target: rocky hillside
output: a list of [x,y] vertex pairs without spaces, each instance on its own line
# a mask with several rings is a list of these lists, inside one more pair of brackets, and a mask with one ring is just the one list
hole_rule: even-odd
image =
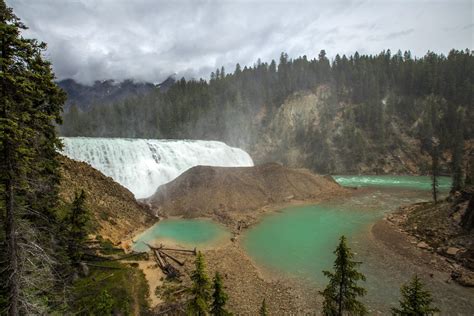
[[[269,117],[263,117],[270,122],[267,127],[262,128],[261,134],[249,151],[253,159],[258,163],[269,161],[276,161],[293,168],[306,167],[321,173],[395,174],[425,174],[429,171],[431,160],[428,152],[424,151],[417,135],[420,129],[421,121],[416,121],[413,125],[408,125],[400,120],[395,115],[386,117],[387,124],[375,135],[356,125],[354,115],[361,105],[344,103],[338,101],[332,88],[327,85],[321,85],[312,90],[296,93],[287,99],[277,112]],[[450,173],[451,154],[447,149],[442,155],[441,168],[444,173]],[[388,97],[380,101],[380,106],[386,108],[386,112],[389,116],[392,103],[397,102],[394,97]],[[466,142],[465,156],[473,152],[474,147],[472,142]]]
[[189,217],[210,216],[225,217],[226,213],[252,211],[269,205],[297,200],[319,200],[331,197],[346,192],[331,178],[326,178],[312,173],[305,169],[290,169],[275,163],[270,163],[253,167],[243,167],[235,168],[198,166],[190,169],[168,184],[160,186],[155,194],[147,200],[157,214]]
[[[430,202],[419,203],[403,207],[387,217],[387,220],[399,227],[410,235],[416,238],[418,247],[438,254],[446,258],[446,261],[452,265],[453,270],[452,277],[464,285],[474,286],[474,187],[471,186],[460,192],[458,192],[437,204]],[[464,266],[467,270],[462,270],[460,266]]]
[[155,221],[154,217],[150,215],[148,207],[141,204],[136,201],[132,193],[125,188],[86,163],[75,161],[65,157],[61,157],[61,171],[60,198],[65,204],[72,202],[76,193],[83,189],[86,194],[86,206],[90,211],[93,219],[92,222],[93,230],[99,235],[116,243],[128,238],[132,237],[135,233],[148,227]]

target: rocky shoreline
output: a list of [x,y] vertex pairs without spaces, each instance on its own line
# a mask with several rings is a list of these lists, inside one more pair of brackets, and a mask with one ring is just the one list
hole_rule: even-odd
[[[429,264],[433,267],[439,270],[450,274],[451,279],[464,286],[469,287],[474,287],[474,256],[472,247],[474,246],[474,233],[466,231],[460,226],[460,220],[467,207],[467,201],[460,201],[457,206],[453,208],[454,202],[448,199],[435,206],[430,202],[419,203],[402,207],[384,218],[385,225],[389,225],[392,229],[404,235],[407,242],[431,258]],[[379,223],[374,229],[376,232],[383,224]],[[378,234],[380,238],[384,239],[386,235]]]

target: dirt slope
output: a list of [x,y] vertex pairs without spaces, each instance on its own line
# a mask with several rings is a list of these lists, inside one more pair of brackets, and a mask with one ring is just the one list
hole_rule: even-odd
[[335,181],[312,173],[305,169],[290,169],[275,163],[270,163],[252,167],[243,167],[235,168],[198,166],[190,169],[171,182],[159,187],[156,193],[150,198],[146,200],[159,215],[166,215],[190,217],[208,216],[217,213],[227,213],[231,212],[255,210],[269,205],[297,200],[314,200],[321,199],[345,192]]
[[65,157],[61,157],[61,174],[60,197],[64,204],[72,202],[76,192],[82,189],[86,192],[86,205],[90,211],[93,217],[92,224],[94,231],[103,237],[111,240],[112,242],[117,243],[124,239],[129,238],[137,232],[150,226],[155,220],[146,206],[137,202],[131,192],[86,163],[75,161]]

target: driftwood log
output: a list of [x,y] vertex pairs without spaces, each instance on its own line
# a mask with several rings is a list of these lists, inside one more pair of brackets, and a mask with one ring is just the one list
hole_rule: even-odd
[[154,255],[156,261],[159,267],[163,272],[166,276],[173,278],[177,278],[181,276],[181,272],[174,266],[171,263],[168,259],[180,266],[184,266],[185,262],[182,261],[166,252],[168,251],[174,251],[186,253],[191,254],[197,254],[196,249],[190,250],[184,249],[166,248],[161,244],[159,248],[148,244],[147,245],[152,251]]

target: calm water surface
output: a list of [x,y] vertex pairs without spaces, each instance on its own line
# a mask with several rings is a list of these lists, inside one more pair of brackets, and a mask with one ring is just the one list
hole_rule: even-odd
[[181,245],[191,247],[197,247],[210,246],[230,236],[224,227],[210,220],[200,219],[169,219],[158,222],[139,236],[133,248],[136,251],[147,251],[148,249],[146,243],[153,244],[157,244],[161,240],[171,240]]

